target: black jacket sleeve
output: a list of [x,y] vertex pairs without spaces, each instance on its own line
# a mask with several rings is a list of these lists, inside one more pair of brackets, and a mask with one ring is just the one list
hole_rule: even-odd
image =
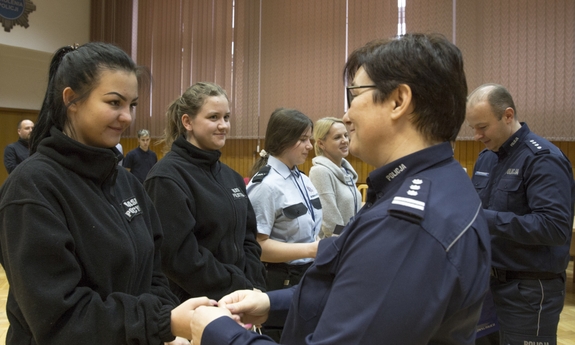
[[266,290],[266,285],[265,280],[266,272],[265,267],[261,261],[261,247],[257,241],[257,224],[255,212],[251,204],[248,199],[248,210],[246,226],[246,232],[244,244],[244,248],[246,257],[245,275],[253,282],[255,288],[265,292]]
[[185,194],[182,187],[169,178],[159,177],[155,177],[145,180],[145,187],[148,194],[153,201],[159,214],[165,236],[161,249],[163,269],[167,277],[184,290],[187,296],[176,293],[181,300],[190,297],[207,296],[214,299],[219,299],[228,293],[240,289],[252,289],[253,285],[241,269],[232,264],[224,264],[218,261],[210,250],[199,245],[194,229],[197,222],[191,211],[195,209],[196,201]]
[[10,145],[5,148],[4,153],[4,164],[9,175],[14,169],[15,169],[18,163],[17,161],[16,152],[14,148]]

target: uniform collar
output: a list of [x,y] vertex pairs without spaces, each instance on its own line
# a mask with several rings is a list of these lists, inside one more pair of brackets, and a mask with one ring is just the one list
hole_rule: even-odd
[[285,179],[289,178],[292,172],[288,167],[288,166],[275,157],[270,155],[268,158],[268,165],[269,165],[279,174]]
[[412,176],[442,161],[449,159],[453,157],[453,149],[449,142],[444,142],[405,156],[371,172],[367,180],[368,188],[368,202],[374,202],[376,198],[382,196],[391,190],[398,188],[407,177]]
[[500,160],[511,154],[515,150],[520,146],[519,143],[523,142],[524,139],[530,131],[526,123],[520,122],[521,126],[511,137],[506,140],[496,153],[499,159]]

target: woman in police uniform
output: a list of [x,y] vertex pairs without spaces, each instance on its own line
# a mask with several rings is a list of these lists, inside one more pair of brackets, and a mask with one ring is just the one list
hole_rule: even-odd
[[321,228],[322,218],[321,204],[318,193],[307,176],[300,172],[296,166],[304,163],[308,154],[313,148],[311,141],[313,122],[305,115],[297,110],[281,108],[272,113],[266,131],[265,149],[260,152],[260,158],[254,165],[252,172],[253,177],[247,187],[247,192],[256,214],[258,233],[257,238],[262,248],[262,258],[267,270],[267,291],[290,287],[297,284],[305,271],[311,264],[317,252],[316,236]]
[[268,272],[267,287],[269,291],[296,285],[304,271],[312,262],[317,250],[316,236],[320,230],[322,219],[321,203],[317,192],[309,178],[298,170],[297,165],[303,164],[313,146],[311,142],[313,123],[307,116],[297,110],[281,108],[274,111],[267,126],[265,148],[260,153],[260,158],[252,169],[252,174],[257,171],[247,187],[248,195],[256,213],[258,232],[258,241],[262,248],[262,259],[266,264]]

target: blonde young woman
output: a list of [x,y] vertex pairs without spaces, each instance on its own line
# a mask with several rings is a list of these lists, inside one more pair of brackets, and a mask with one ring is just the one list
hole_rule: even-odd
[[334,231],[339,232],[361,208],[361,195],[356,186],[358,175],[352,166],[345,158],[349,153],[349,138],[347,130],[342,120],[332,117],[326,117],[317,121],[314,127],[314,136],[316,140],[314,145],[316,156],[312,160],[313,166],[310,170],[309,177],[318,192],[322,204],[323,216],[320,237],[329,237],[333,235]]

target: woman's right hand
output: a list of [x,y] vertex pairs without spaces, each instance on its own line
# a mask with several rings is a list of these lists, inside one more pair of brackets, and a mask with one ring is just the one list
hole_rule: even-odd
[[218,303],[219,307],[226,308],[233,314],[240,316],[242,323],[247,324],[258,325],[262,324],[267,320],[270,307],[270,301],[268,295],[260,291],[250,290],[239,290],[223,297]]
[[190,324],[195,309],[200,306],[216,306],[217,302],[206,297],[200,297],[196,298],[192,298],[185,301],[171,311],[171,328],[172,334],[178,337],[182,337],[188,339],[192,338],[192,332]]

